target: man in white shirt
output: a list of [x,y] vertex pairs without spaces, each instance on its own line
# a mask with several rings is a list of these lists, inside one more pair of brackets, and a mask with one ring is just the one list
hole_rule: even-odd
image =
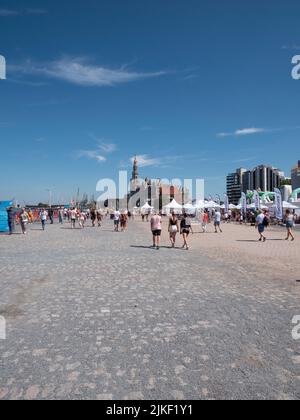
[[76,225],[77,213],[77,211],[74,207],[71,211],[70,215],[71,217],[71,228],[74,229],[75,229]]
[[114,220],[115,232],[118,232],[119,231],[120,219],[121,214],[120,211],[116,210],[114,213]]
[[222,233],[221,224],[221,214],[220,210],[217,210],[214,215],[214,219],[215,233],[218,233],[218,228],[221,234]]
[[45,230],[46,223],[48,216],[48,214],[46,210],[45,209],[42,209],[41,213],[40,211],[40,219],[42,224],[42,228],[44,232]]
[[264,235],[266,224],[265,220],[267,216],[266,213],[267,212],[260,212],[257,217],[256,220],[256,226],[260,235],[259,241],[262,242],[262,241],[264,242],[266,241],[266,237]]

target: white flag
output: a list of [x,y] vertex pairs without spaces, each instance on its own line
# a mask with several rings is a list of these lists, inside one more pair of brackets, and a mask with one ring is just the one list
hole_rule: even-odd
[[228,213],[229,211],[229,200],[228,195],[225,194],[224,199],[225,213]]
[[242,207],[242,209],[245,215],[247,212],[247,198],[245,193],[242,193],[241,203]]
[[254,191],[253,199],[254,205],[255,203],[255,208],[256,210],[260,209],[260,197],[258,191]]
[[276,217],[277,219],[282,220],[283,218],[283,205],[281,191],[278,189],[274,189],[275,195],[275,209]]

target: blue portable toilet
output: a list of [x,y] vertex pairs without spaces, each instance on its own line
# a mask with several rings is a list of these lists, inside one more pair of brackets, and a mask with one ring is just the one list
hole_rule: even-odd
[[14,204],[13,203],[12,201],[0,201],[0,232],[4,232],[5,233],[9,232],[8,221],[8,217],[6,209],[9,207],[10,207]]

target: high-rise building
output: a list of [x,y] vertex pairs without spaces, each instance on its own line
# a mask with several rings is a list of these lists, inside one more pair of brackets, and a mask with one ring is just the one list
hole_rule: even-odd
[[276,188],[280,188],[281,182],[284,178],[284,173],[279,170],[275,168],[270,166],[260,165],[255,168],[252,172],[252,177],[253,181],[252,190],[259,190],[264,192],[268,191],[272,192]]
[[292,189],[295,190],[300,188],[300,160],[299,160],[297,165],[292,169]]
[[242,191],[245,193],[247,193],[247,191],[252,191],[253,189],[253,180],[252,171],[248,170],[244,172],[242,176]]
[[248,172],[246,170],[241,168],[235,171],[237,172],[233,173],[232,173],[227,176],[227,194],[230,203],[236,205],[239,203],[243,189],[243,176],[245,172]]
[[[251,170],[242,169],[237,169],[235,173],[232,173],[227,176],[227,194],[231,203],[235,205],[239,203],[241,196],[242,192],[246,193],[250,191],[256,190],[265,192],[268,191],[273,192],[275,188],[280,188],[282,181],[284,179],[284,173],[279,170],[275,168],[270,166],[261,165]],[[300,181],[300,166],[299,168],[299,183]]]

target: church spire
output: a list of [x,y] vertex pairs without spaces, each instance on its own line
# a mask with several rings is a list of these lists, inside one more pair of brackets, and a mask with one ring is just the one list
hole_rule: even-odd
[[131,183],[131,190],[135,192],[138,188],[138,180],[139,176],[138,169],[138,160],[136,155],[133,163],[133,167]]
[[133,167],[132,178],[133,182],[135,179],[135,181],[137,180],[139,176],[138,171],[138,162],[137,157],[136,155],[134,160]]

